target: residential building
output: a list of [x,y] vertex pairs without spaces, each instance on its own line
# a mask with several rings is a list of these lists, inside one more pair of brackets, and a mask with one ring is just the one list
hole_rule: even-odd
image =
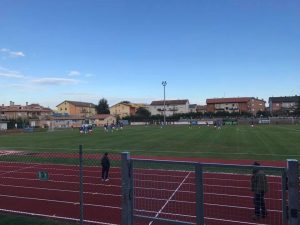
[[152,101],[149,107],[149,111],[151,112],[151,115],[164,115],[164,108],[165,110],[165,114],[166,116],[170,116],[175,114],[188,113],[190,112],[189,104],[189,100],[185,99],[183,100],[169,100],[163,101],[165,100],[156,101]]
[[96,124],[98,126],[104,126],[106,124],[115,124],[116,122],[116,117],[112,115],[108,114],[98,114],[96,115],[95,115],[91,117],[90,116],[90,120],[92,124]]
[[198,112],[197,111],[197,104],[190,104],[189,107],[189,112],[194,113]]
[[9,122],[5,121],[0,121],[0,131],[6,131],[7,129],[7,123]]
[[269,100],[269,109],[271,114],[286,114],[293,113],[298,106],[299,108],[300,100],[300,96],[286,96],[284,97],[270,97]]
[[81,102],[75,101],[71,101],[65,100],[65,101],[57,105],[57,112],[59,113],[73,115],[78,115],[87,117],[92,116],[96,114],[96,105],[92,104],[94,103]]
[[240,113],[250,113],[255,116],[258,111],[265,111],[265,102],[264,100],[252,97],[239,97],[237,98],[222,98],[208,99],[206,100],[207,106],[207,112],[211,112],[214,113],[219,112]]
[[114,117],[123,118],[127,116],[134,116],[138,108],[142,107],[147,108],[147,106],[146,104],[138,103],[132,103],[120,102],[110,107],[110,114],[116,116]]
[[208,107],[205,105],[197,105],[196,111],[203,114],[208,110],[206,108]]
[[38,104],[29,104],[26,101],[26,105],[15,105],[15,103],[11,101],[10,100],[10,105],[6,107],[3,103],[0,107],[0,119],[7,119],[5,120],[12,119],[22,118],[31,119],[39,119],[44,118],[49,116],[54,112],[49,108],[41,106]]
[[88,123],[88,119],[85,116],[81,115],[61,115],[63,116],[54,115],[53,117],[52,115],[50,122],[50,126],[48,127],[59,128],[79,128],[82,124],[87,123]]

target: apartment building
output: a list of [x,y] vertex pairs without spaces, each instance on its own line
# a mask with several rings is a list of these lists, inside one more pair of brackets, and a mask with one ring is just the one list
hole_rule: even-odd
[[188,113],[190,112],[189,101],[190,100],[185,99],[183,100],[170,100],[162,101],[164,100],[156,101],[152,101],[149,107],[149,111],[151,112],[151,115],[164,115],[164,108],[166,116],[170,116],[175,114]]
[[240,113],[250,113],[254,115],[259,111],[265,111],[265,104],[266,102],[264,100],[252,97],[240,97],[236,98],[220,98],[208,99],[206,100],[207,106],[207,112],[211,112],[214,113],[219,112]]
[[71,101],[65,100],[65,101],[57,105],[57,112],[64,114],[74,115],[87,116],[85,117],[96,115],[96,105],[92,104],[94,103],[81,102],[75,101]]
[[127,116],[134,116],[136,113],[137,109],[142,107],[146,108],[149,107],[145,104],[141,103],[132,103],[120,102],[110,107],[110,114],[116,116],[114,117],[123,118]]
[[285,114],[292,113],[299,107],[300,101],[300,96],[287,96],[283,97],[270,97],[269,100],[269,109],[271,114],[277,113],[280,114]]
[[5,120],[21,118],[34,119],[39,119],[44,118],[50,116],[53,112],[50,108],[44,107],[38,104],[28,104],[28,102],[27,101],[25,105],[16,105],[14,102],[10,101],[10,105],[6,106],[3,103],[0,107],[0,119]]

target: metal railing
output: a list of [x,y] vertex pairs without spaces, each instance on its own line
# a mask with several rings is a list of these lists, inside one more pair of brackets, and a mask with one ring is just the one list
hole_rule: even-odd
[[[246,165],[235,165],[208,163],[201,163],[177,161],[157,160],[131,159],[129,153],[122,153],[122,225],[143,224],[176,224],[199,225],[220,224],[259,223],[277,225],[294,225],[299,224],[298,212],[299,210],[299,197],[298,162],[294,160],[287,160],[287,167],[277,167]],[[268,190],[265,194],[264,198],[265,206],[267,211],[266,215],[260,215],[261,217],[255,217],[255,207],[258,207],[254,201],[255,195],[251,190],[251,179],[253,170],[265,171],[268,183]]]

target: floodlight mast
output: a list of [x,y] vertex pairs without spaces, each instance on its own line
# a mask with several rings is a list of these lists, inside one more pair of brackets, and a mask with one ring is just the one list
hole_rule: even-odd
[[162,84],[164,88],[164,125],[166,125],[166,113],[165,100],[165,88],[167,84],[167,82],[166,81],[162,81]]

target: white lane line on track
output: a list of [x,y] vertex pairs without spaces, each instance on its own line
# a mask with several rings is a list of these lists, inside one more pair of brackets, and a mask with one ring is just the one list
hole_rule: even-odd
[[[154,218],[157,218],[159,215],[163,210],[169,202],[177,192],[179,189],[183,184],[186,180],[190,174],[192,172],[189,172],[185,177],[183,180],[176,189],[166,202],[162,207],[156,214]],[[148,224],[150,225],[154,222],[152,221]]]
[[[29,200],[44,201],[49,202],[60,203],[69,204],[73,204],[73,205],[77,203],[77,202],[64,201],[58,200],[45,199],[39,198],[25,197],[9,195],[4,195],[0,194],[1,197],[12,198],[22,199]],[[111,206],[102,205],[90,204],[87,203],[83,205],[88,206],[99,207],[106,208],[117,209],[121,209],[121,207]]]
[[21,170],[35,168],[36,167],[34,164],[33,166],[21,168],[16,170],[4,172],[2,173],[0,173],[0,176],[13,173],[23,171]]
[[[119,185],[106,184],[84,183],[84,185],[96,186],[103,187],[114,187],[121,188],[121,186]],[[172,192],[172,190],[168,189],[150,188],[139,186],[140,187],[136,187],[136,189],[149,190],[164,191],[168,192]],[[21,178],[9,177],[2,177],[2,178],[14,180],[21,180],[36,181],[36,179]],[[70,184],[78,184],[78,182],[74,182],[60,181],[49,180],[48,182],[56,183],[60,183],[65,184],[63,183]],[[182,190],[177,192],[182,193],[194,194],[196,192],[194,191],[187,191]],[[248,190],[250,188],[246,187],[240,187],[230,186],[230,188],[240,189],[244,189]],[[217,185],[204,185],[207,186],[216,187],[220,187],[225,188],[229,186]],[[219,194],[221,195],[228,196],[232,196],[229,194]],[[274,191],[281,192],[281,190],[280,190],[276,190]],[[205,192],[205,194],[207,193],[209,192]],[[277,200],[276,198],[275,200]]]
[[[191,218],[196,218],[196,216],[192,215],[183,214],[175,213],[166,212],[162,212],[159,214],[164,215],[169,216],[167,215],[175,216],[179,216]],[[156,213],[156,211],[146,210],[138,209],[134,209],[134,211],[139,212],[145,213],[149,213],[151,214]],[[267,210],[270,212],[282,214],[282,211],[278,210]],[[205,203],[205,205],[222,206],[222,207],[225,205],[209,204]],[[248,210],[253,211],[253,208],[248,208],[244,207],[242,208]],[[236,208],[238,208],[237,206]]]
[[[64,217],[60,216],[50,215],[34,213],[19,211],[12,210],[0,209],[0,211],[5,212],[11,213],[15,213],[25,215],[38,216],[50,218],[59,219],[74,221],[79,221],[79,219],[72,218],[68,217]],[[111,223],[107,223],[96,221],[88,220],[84,220],[84,222],[96,224],[105,225],[118,225],[116,224]]]
[[[1,186],[4,187],[18,188],[29,189],[38,190],[53,191],[64,192],[79,193],[79,190],[74,190],[58,189],[49,188],[33,187],[28,186],[12,185],[0,184],[0,188]],[[84,194],[98,195],[119,197],[123,195],[120,194],[112,194],[96,192],[84,192]]]
[[[28,189],[39,190],[52,191],[65,192],[76,193],[80,192],[78,190],[74,191],[75,190],[56,189],[44,188],[34,187],[22,186],[10,185],[0,184],[0,186],[7,187]],[[253,196],[248,196],[230,195],[226,194],[212,193],[206,192],[203,194],[207,195],[232,197],[241,198],[253,199]],[[87,194],[105,196],[120,197],[123,195],[118,194],[114,194],[95,192],[84,192],[84,194]],[[168,200],[166,198],[140,197],[135,197],[136,199],[151,200],[164,201]],[[171,202],[184,203],[190,204],[194,204],[197,202],[192,201],[172,200],[169,201]],[[281,199],[264,198],[268,201],[281,201]],[[239,206],[235,206],[238,208],[239,208]],[[179,192],[178,190],[177,194]]]

